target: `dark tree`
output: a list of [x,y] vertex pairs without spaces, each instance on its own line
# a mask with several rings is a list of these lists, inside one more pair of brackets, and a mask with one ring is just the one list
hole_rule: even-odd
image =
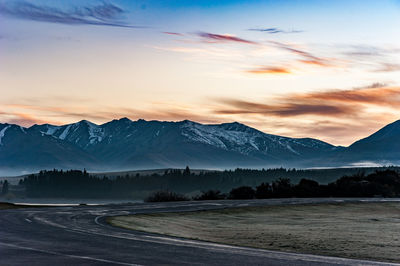
[[169,191],[157,191],[148,196],[145,200],[147,202],[161,202],[180,201],[186,201],[190,199],[188,198],[184,195]]
[[273,183],[273,193],[274,197],[282,198],[285,197],[293,197],[293,194],[291,182],[289,178],[280,178],[274,182]]
[[185,170],[183,171],[183,175],[186,176],[190,176],[191,173],[190,170],[189,166],[186,166]]
[[9,182],[6,180],[5,180],[2,187],[2,193],[0,194],[4,195],[8,193],[9,191]]
[[306,179],[302,178],[298,185],[294,187],[295,193],[294,191],[295,196],[300,197],[314,197],[323,196],[321,190],[319,183],[313,180]]
[[273,196],[272,193],[272,186],[268,183],[264,183],[264,182],[262,183],[256,187],[255,197],[258,199],[262,199],[271,198]]
[[255,197],[255,193],[254,189],[248,186],[240,186],[242,187],[235,188],[230,191],[229,196],[230,199],[252,199]]
[[204,193],[203,191],[201,195],[194,197],[193,196],[193,200],[220,200],[225,198],[225,195],[221,194],[222,193],[218,190],[210,190],[205,192]]

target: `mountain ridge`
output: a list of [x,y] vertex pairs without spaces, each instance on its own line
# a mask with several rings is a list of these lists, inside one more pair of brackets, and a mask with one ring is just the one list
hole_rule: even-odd
[[[187,120],[177,121],[139,120],[133,121],[125,117],[100,124],[96,124],[86,120],[63,125],[37,124],[27,127],[11,124],[0,124],[0,169],[9,168],[38,170],[42,168],[85,168],[97,171],[165,167],[183,167],[187,165],[199,168],[219,168],[252,167],[256,168],[269,167],[322,167],[349,164],[360,161],[398,162],[400,145],[386,144],[400,139],[400,120],[393,122],[370,136],[360,140],[347,147],[336,146],[320,140],[311,138],[293,138],[266,133],[238,122],[215,124],[204,124]],[[390,147],[394,147],[389,153],[379,147]],[[375,156],[370,147],[380,151]]]

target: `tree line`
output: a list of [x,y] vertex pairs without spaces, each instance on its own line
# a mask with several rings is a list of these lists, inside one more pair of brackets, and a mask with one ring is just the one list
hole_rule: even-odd
[[[400,197],[400,175],[398,171],[390,170],[383,170],[367,175],[361,173],[350,176],[344,176],[333,182],[326,185],[320,184],[317,181],[308,179],[301,179],[298,184],[292,184],[290,179],[286,178],[281,178],[271,183],[267,183],[263,182],[254,188],[250,186],[241,186],[233,189],[228,193],[222,193],[218,190],[209,190],[202,193],[191,198],[193,200],[210,200],[233,199],[257,199],[280,198],[287,198],[296,197],[301,198],[324,197]],[[190,198],[182,194],[166,191],[157,191],[145,199],[150,202],[169,201],[190,200]]]
[[[155,191],[173,191],[179,194],[196,193],[196,199],[247,198],[309,197],[369,197],[376,196],[391,197],[400,196],[399,173],[398,168],[386,168],[367,174],[356,169],[352,170],[354,174],[346,175],[327,184],[321,183],[311,178],[301,178],[297,183],[295,178],[289,178],[288,176],[301,176],[305,173],[313,173],[313,170],[279,169],[258,170],[240,169],[217,172],[202,172],[194,175],[188,167],[184,170],[176,169],[170,169],[161,174],[155,174],[148,176],[138,174],[134,175],[117,176],[116,178],[109,178],[105,176],[101,178],[91,175],[87,171],[73,170],[64,171],[55,169],[30,175],[21,180],[19,185],[23,187],[27,197],[97,198],[143,198]],[[331,168],[325,171],[317,170],[325,181],[323,174],[332,174]],[[163,198],[161,193],[157,198]]]

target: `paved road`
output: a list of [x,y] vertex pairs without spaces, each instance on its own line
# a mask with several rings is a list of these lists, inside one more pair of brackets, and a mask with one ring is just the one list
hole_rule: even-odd
[[[343,201],[342,199],[282,199],[278,200],[219,201],[146,204],[59,207],[33,208],[0,211],[0,265],[154,265],[382,265],[382,263],[318,256],[261,250],[259,249],[237,247],[138,232],[113,227],[104,222],[107,216],[157,212],[186,211],[244,206],[309,203]],[[368,201],[382,201],[378,199],[370,199]]]

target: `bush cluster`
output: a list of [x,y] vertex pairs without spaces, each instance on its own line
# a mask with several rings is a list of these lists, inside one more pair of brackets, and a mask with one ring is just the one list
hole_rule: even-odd
[[177,193],[169,191],[157,191],[148,196],[145,200],[145,202],[162,202],[181,201],[187,201],[190,199],[189,198],[182,194]]

